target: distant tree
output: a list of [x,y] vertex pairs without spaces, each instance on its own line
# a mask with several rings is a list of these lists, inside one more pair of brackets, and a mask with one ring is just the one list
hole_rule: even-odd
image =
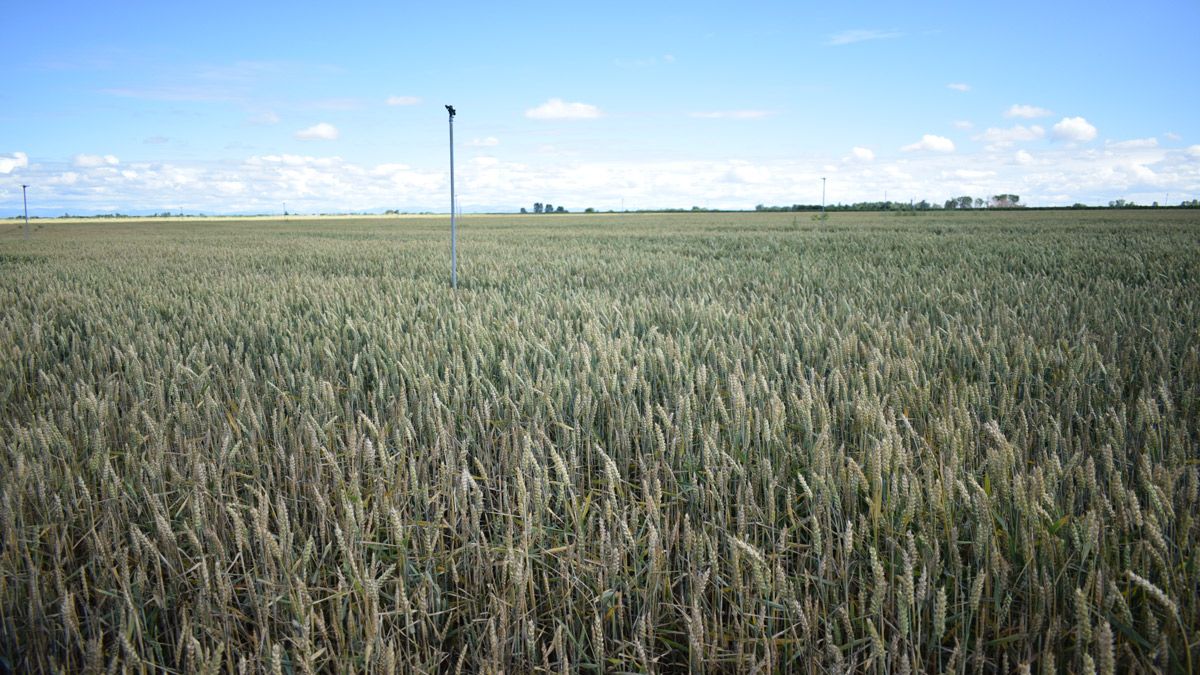
[[543,213],[544,208],[543,204],[539,202],[534,204],[533,208],[535,214]]
[[555,212],[558,213],[565,213],[567,212],[565,208],[561,205],[557,207],[556,208]]
[[521,215],[522,214],[526,214],[527,213],[527,209],[524,207],[523,206],[520,210]]
[[985,204],[985,201],[981,198],[975,198],[974,200],[974,204],[975,208],[983,208]]
[[584,212],[587,213],[596,213],[595,208],[591,207],[587,207]]
[[543,213],[553,213],[553,207],[550,203],[546,203],[543,209]]
[[915,208],[919,210],[929,210],[931,207],[930,203],[926,200],[923,199],[915,205]]
[[969,196],[960,196],[955,200],[957,203],[957,208],[962,209],[972,209],[973,199]]
[[1122,208],[1126,206],[1126,200],[1122,199],[1114,200],[1108,203],[1109,208]]
[[1014,194],[998,194],[991,197],[991,207],[996,208],[1015,208],[1021,206],[1019,196]]

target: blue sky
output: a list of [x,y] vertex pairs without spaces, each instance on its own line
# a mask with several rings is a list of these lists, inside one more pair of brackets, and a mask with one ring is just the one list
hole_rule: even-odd
[[1200,85],[1200,4],[1194,2],[1104,3],[724,3],[320,3],[28,2],[5,7],[6,53],[0,105],[0,217],[21,212],[21,183],[28,183],[32,214],[160,211],[226,213],[317,212],[449,209],[445,102],[456,105],[456,176],[463,210],[515,210],[541,200],[576,210],[699,206],[726,208],[818,202],[824,175],[830,202],[1016,194],[1032,205],[1200,199]]

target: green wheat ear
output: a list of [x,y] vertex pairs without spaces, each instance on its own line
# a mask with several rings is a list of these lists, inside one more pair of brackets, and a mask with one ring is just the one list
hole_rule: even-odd
[[1200,333],[1200,243],[1193,211],[1027,211],[925,214],[900,226],[893,214],[841,213],[822,227],[797,227],[794,214],[641,214],[610,218],[555,215],[554,224],[479,216],[460,233],[462,285],[453,297],[445,289],[446,228],[435,219],[86,223],[49,227],[29,244],[0,235],[0,634],[0,671],[500,672],[837,672],[1192,671],[1200,578],[1200,469],[1197,465],[1200,371],[1194,336]]

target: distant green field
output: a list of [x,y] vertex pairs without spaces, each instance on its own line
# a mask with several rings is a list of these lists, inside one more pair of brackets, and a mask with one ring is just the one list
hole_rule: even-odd
[[449,290],[448,218],[36,221],[28,241],[18,220],[0,225],[0,671],[315,672],[319,671],[700,672],[800,671],[949,672],[1196,672],[1200,653],[1200,211],[1110,211],[889,214],[704,214],[468,216],[459,221],[460,290]]

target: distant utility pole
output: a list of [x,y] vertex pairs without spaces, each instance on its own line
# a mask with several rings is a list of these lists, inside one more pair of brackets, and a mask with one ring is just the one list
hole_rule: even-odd
[[24,212],[24,236],[27,240],[30,235],[26,191],[29,186],[23,183],[22,185]]
[[825,213],[826,186],[826,178],[822,176],[822,206],[821,211],[823,216]]
[[452,288],[457,289],[456,241],[456,215],[457,203],[455,197],[454,172],[454,147],[453,122],[456,112],[452,105],[445,105],[449,118],[450,167],[451,207],[451,276]]

